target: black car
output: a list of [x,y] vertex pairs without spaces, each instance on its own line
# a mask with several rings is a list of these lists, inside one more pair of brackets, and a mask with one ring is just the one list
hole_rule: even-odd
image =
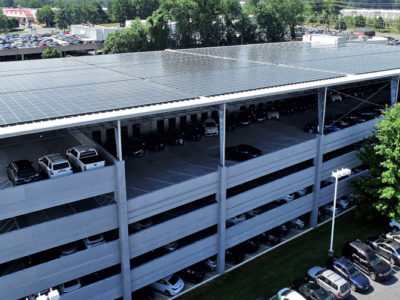
[[259,236],[262,242],[267,245],[270,246],[274,246],[280,243],[282,234],[279,228],[280,227],[276,227],[263,233]]
[[154,298],[154,296],[152,288],[150,286],[146,286],[132,293],[132,299],[149,300],[153,300]]
[[172,145],[183,145],[185,140],[185,136],[184,132],[179,129],[172,129],[168,134],[168,143]]
[[191,141],[196,141],[201,140],[202,136],[202,130],[200,126],[194,123],[191,123],[187,125],[185,129],[185,136],[186,140]]
[[259,109],[251,111],[251,115],[253,120],[258,122],[262,122],[266,120],[267,116],[266,112],[265,111],[261,109]]
[[376,238],[371,238],[367,239],[367,244],[374,250],[383,257],[390,261],[390,263],[394,265],[395,264],[399,265],[400,263],[400,244],[392,240],[391,240],[384,238],[378,238],[374,237]]
[[231,264],[236,264],[240,263],[244,260],[245,254],[245,253],[242,246],[241,245],[237,245],[237,246],[227,249],[226,248],[225,257],[227,262]]
[[122,148],[124,153],[125,154],[131,157],[139,156],[143,156],[145,154],[146,150],[146,143],[144,139],[129,139],[123,146]]
[[247,111],[242,111],[238,113],[236,118],[239,125],[242,126],[246,126],[251,124],[252,120],[251,113]]
[[261,155],[263,155],[262,154],[261,150],[249,145],[242,144],[235,146],[226,148],[226,158],[230,160],[243,161],[257,157]]
[[260,240],[258,237],[254,237],[254,238],[248,240],[242,243],[243,250],[247,253],[250,254],[255,252],[259,249],[261,241]]
[[28,160],[20,160],[12,162],[7,166],[7,173],[10,180],[15,185],[25,184],[31,182],[39,180],[39,175],[37,171],[35,169],[32,164],[33,163]]
[[178,276],[182,278],[185,282],[188,281],[193,283],[197,283],[201,282],[204,278],[207,269],[204,263],[200,262],[185,269],[178,272]]
[[382,259],[380,255],[373,250],[366,244],[357,239],[346,243],[343,250],[344,256],[354,263],[354,265],[364,272],[369,275],[372,280],[383,280],[389,277],[392,271],[391,266]]
[[166,139],[162,136],[160,134],[152,133],[153,134],[149,134],[145,139],[145,142],[147,146],[147,149],[153,151],[160,151],[165,149],[166,147]]
[[316,283],[313,281],[308,280],[304,279],[299,279],[294,281],[293,286],[298,292],[308,300],[333,300],[332,296],[325,290]]
[[230,114],[232,115],[228,115],[226,121],[226,130],[229,131],[234,131],[239,125],[239,124],[235,116],[236,115]]

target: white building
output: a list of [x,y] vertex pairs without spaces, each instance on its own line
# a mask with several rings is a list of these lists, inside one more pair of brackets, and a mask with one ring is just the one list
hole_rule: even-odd
[[122,30],[124,28],[117,26],[119,27],[112,27],[95,25],[89,24],[90,25],[84,24],[76,25],[75,23],[75,25],[71,25],[71,34],[77,35],[82,37],[82,39],[87,40],[105,40],[109,34],[110,34],[118,30]]

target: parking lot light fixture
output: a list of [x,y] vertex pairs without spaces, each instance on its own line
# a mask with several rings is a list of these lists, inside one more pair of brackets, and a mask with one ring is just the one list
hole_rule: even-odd
[[333,171],[332,172],[332,177],[335,178],[334,198],[333,210],[332,221],[331,235],[330,244],[330,248],[328,252],[328,255],[332,257],[334,255],[333,246],[334,227],[335,223],[336,210],[337,190],[338,180],[343,177],[347,176],[351,174],[351,169],[347,168],[342,168],[341,170]]

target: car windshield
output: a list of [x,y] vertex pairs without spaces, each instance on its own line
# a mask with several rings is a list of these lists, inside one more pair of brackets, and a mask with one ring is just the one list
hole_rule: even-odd
[[92,150],[90,151],[82,152],[80,155],[81,158],[83,158],[96,155],[96,151]]
[[18,176],[21,177],[25,177],[34,176],[36,173],[34,169],[26,169],[28,170],[24,170],[18,171]]
[[68,288],[78,285],[78,281],[76,280],[71,280],[71,281],[64,283],[64,287],[67,288]]
[[208,127],[212,127],[215,126],[215,123],[211,122],[206,122],[206,124],[204,124]]
[[54,170],[58,170],[65,169],[69,168],[69,164],[66,162],[64,163],[58,164],[54,164],[53,167]]
[[88,238],[88,240],[92,242],[97,242],[95,241],[101,240],[103,239],[101,235],[95,235],[93,236]]
[[360,275],[360,271],[356,268],[350,268],[348,271],[351,278],[355,278],[359,276]]
[[179,278],[175,275],[174,275],[167,281],[172,285],[174,285],[178,282]]
[[381,257],[377,254],[375,253],[373,253],[369,255],[368,259],[371,265],[371,266],[375,266],[377,264],[381,261]]
[[346,292],[349,288],[349,287],[348,283],[346,283],[340,287],[340,292],[342,293]]

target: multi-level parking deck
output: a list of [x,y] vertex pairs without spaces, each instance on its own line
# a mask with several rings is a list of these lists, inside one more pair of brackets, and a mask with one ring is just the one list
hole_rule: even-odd
[[[83,286],[73,292],[61,295],[61,299],[129,299],[132,292],[216,254],[217,273],[222,275],[229,265],[225,260],[225,250],[231,248],[295,218],[305,215],[311,229],[317,225],[319,208],[333,200],[333,186],[327,183],[333,169],[361,167],[354,151],[361,141],[372,134],[377,115],[329,133],[322,130],[331,122],[337,122],[345,116],[392,105],[397,101],[400,70],[399,49],[379,45],[347,44],[340,47],[312,47],[305,42],[254,45],[140,53],[117,55],[3,63],[0,67],[0,255],[0,299],[19,299],[78,278]],[[36,163],[40,156],[51,153],[64,153],[70,146],[89,145],[95,147],[106,161],[107,167],[13,187],[6,174],[7,163],[14,160],[27,159]],[[183,146],[169,146],[163,151],[147,151],[143,157],[127,157],[122,154],[128,138],[179,126],[213,117],[219,124],[219,135],[186,142]],[[281,103],[296,103],[308,102],[308,106],[274,120],[268,120],[226,131],[227,116],[239,111]],[[239,144],[254,145],[262,151],[262,156],[242,162],[225,159],[225,147]],[[368,172],[362,171],[340,181],[338,197],[350,193],[350,181]],[[273,205],[278,200],[304,188],[306,192],[290,202]],[[103,235],[103,242],[95,247],[88,246],[87,238],[99,234]],[[247,213],[247,220],[228,227],[226,220]],[[321,129],[311,133],[303,129],[315,119]],[[76,252],[62,257],[62,250],[72,243],[76,243]],[[177,241],[180,247],[170,252],[163,246]],[[340,94],[343,101],[329,101],[331,93]],[[108,150],[111,141],[116,152],[114,157]]]

